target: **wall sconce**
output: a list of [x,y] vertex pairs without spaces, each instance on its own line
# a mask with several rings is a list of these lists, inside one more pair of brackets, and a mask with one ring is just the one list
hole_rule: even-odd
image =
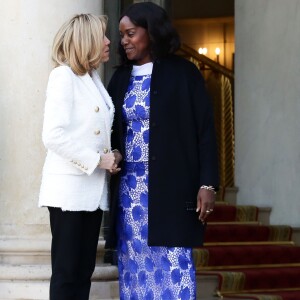
[[198,51],[199,55],[200,54],[206,55],[207,53],[207,48],[199,48]]
[[219,63],[219,56],[221,51],[220,48],[217,47],[215,50],[216,57],[217,59],[217,63]]

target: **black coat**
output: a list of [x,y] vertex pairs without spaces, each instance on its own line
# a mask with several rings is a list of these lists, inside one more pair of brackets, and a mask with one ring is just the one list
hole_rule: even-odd
[[[218,177],[217,156],[212,107],[205,90],[203,77],[194,64],[180,57],[172,56],[154,61],[151,83],[150,106],[149,159],[149,169],[148,246],[163,246],[194,247],[202,245],[204,236],[204,227],[198,219],[199,214],[195,212],[197,193],[201,185],[209,185],[218,186],[219,182]],[[132,67],[118,67],[113,76],[108,87],[108,91],[112,98],[116,109],[112,137],[112,147],[120,150],[123,155],[124,151],[122,113],[122,107],[125,94],[127,90]],[[113,248],[116,244],[115,224],[117,211],[120,175],[114,175],[111,180],[110,234],[107,238],[106,247]]]

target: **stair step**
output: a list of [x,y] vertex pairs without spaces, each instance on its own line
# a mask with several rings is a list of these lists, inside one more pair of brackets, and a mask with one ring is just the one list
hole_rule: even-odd
[[[206,271],[198,273],[199,278],[206,276],[207,277],[211,276],[215,279],[218,275],[218,284],[216,284],[215,295],[221,297],[230,296],[241,298],[247,294],[271,294],[273,299],[275,294],[282,295],[283,293],[291,295],[290,297],[298,296],[299,298],[291,298],[299,300],[300,298],[300,286],[299,282],[300,280],[298,275],[300,270],[300,266],[292,268],[291,267],[281,268],[266,268],[258,270],[252,269],[233,270],[223,271],[224,270],[216,271]],[[250,298],[254,300],[258,298]]]
[[226,205],[218,204],[216,205],[215,206],[214,211],[207,219],[208,222],[232,222],[236,221],[245,222],[257,221],[258,209],[256,206],[248,205],[232,205],[228,204]]
[[[51,275],[51,269],[50,265],[6,265],[0,264],[0,299],[19,300],[24,299],[24,295],[31,300],[44,300],[48,299],[49,287],[49,279]],[[92,277],[91,299],[118,299],[118,271],[115,266],[105,265],[97,265],[94,273]]]
[[272,225],[265,225],[243,224],[227,224],[225,227],[224,224],[217,225],[219,224],[208,224],[205,237],[205,243],[220,242],[252,242],[275,241],[290,241],[292,234],[292,227],[288,226],[280,225],[270,226]]
[[[29,265],[20,265],[16,266],[6,265],[0,265],[0,300],[45,300],[49,299],[48,295],[49,291],[49,280],[51,273],[51,267],[48,265],[39,265],[35,266]],[[90,300],[106,300],[119,299],[119,289],[117,277],[117,267],[108,265],[110,266],[97,266],[93,275],[90,296]],[[213,296],[218,285],[218,276],[213,276],[197,275],[197,299],[202,300],[215,300],[214,296]]]
[[222,201],[217,201],[215,207],[213,214],[210,215],[207,221],[210,222],[251,222],[255,221],[265,225],[269,225],[270,221],[271,207],[258,207],[251,205],[237,205]]
[[[0,238],[0,258],[1,264],[22,265],[22,264],[31,265],[51,265],[51,236],[43,236],[43,237],[29,238],[24,237],[23,239],[9,238]],[[97,253],[97,263],[101,263],[103,261],[104,249],[105,241],[101,237],[98,242]]]
[[260,242],[258,241],[254,241],[252,242],[212,242],[204,243],[204,247],[217,246],[248,246],[253,245],[251,246],[256,246],[261,245],[259,246],[268,245],[282,245],[292,246],[296,244],[292,241],[264,241]]
[[[300,274],[300,266],[296,267],[278,267],[276,268],[272,267],[268,268],[250,269],[237,269],[239,270],[232,269],[225,272],[221,271],[226,277],[226,273],[230,272],[231,274],[236,273],[238,279],[232,287],[233,290],[231,292],[247,293],[256,292],[274,291],[274,289],[279,290],[288,290],[297,289],[300,285],[299,272]],[[225,286],[227,294],[228,292],[228,284],[222,282],[222,286]],[[238,284],[238,280],[240,281]]]
[[275,286],[277,290],[278,289],[287,289],[300,287],[300,280],[299,276],[300,272],[300,267],[281,267],[277,268],[269,268],[251,269],[247,269],[237,270],[240,272],[242,271],[245,275],[245,280],[243,290],[249,292],[252,290],[257,290],[274,289]]
[[221,295],[222,300],[236,300],[241,299],[246,300],[244,299],[255,300],[262,300],[260,299],[267,300],[299,300],[300,298],[300,288],[296,289],[298,290],[279,290],[273,291],[275,290],[253,293],[239,293],[226,295]]
[[242,265],[281,264],[296,263],[300,263],[300,247],[289,245],[256,245],[234,246],[226,246],[212,246],[193,249],[193,254],[196,266],[196,269],[200,270],[204,267],[233,266],[231,267]]
[[240,226],[245,225],[261,225],[261,223],[257,221],[248,221],[244,222],[244,221],[242,222],[238,221],[222,222],[212,222],[208,221],[207,224],[207,225],[211,226],[222,225],[242,225]]

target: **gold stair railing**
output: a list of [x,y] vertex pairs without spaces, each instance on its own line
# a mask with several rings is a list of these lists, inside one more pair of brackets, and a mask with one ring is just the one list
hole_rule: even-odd
[[204,55],[200,54],[195,50],[183,44],[177,54],[185,57],[194,63],[199,68],[203,75],[205,80],[208,92],[212,100],[214,111],[214,116],[217,139],[219,160],[220,186],[220,190],[218,194],[218,200],[224,200],[225,190],[226,188],[235,186],[234,177],[234,168],[235,164],[234,151],[234,110],[233,99],[234,73],[227,68],[212,60]]

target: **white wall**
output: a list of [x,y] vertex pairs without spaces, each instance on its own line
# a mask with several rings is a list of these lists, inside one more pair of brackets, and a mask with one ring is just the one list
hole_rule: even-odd
[[103,0],[51,0],[47,1],[35,0],[10,0],[1,2],[0,19],[0,144],[0,236],[43,234],[48,228],[48,215],[46,209],[38,209],[37,205],[41,174],[45,153],[41,138],[41,134],[46,85],[49,73],[52,67],[50,59],[51,44],[54,36],[60,26],[70,17],[74,14],[88,12],[96,14],[103,14]]
[[236,76],[235,87],[236,173],[236,184],[239,188],[238,199],[238,204],[252,204],[260,206],[272,206],[271,223],[276,224],[288,224],[300,227],[300,98],[300,0],[253,0],[249,1],[235,0],[236,51],[235,72]]

